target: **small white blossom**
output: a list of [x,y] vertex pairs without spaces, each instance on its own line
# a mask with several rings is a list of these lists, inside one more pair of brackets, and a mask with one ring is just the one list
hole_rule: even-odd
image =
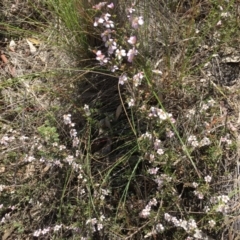
[[65,161],[70,165],[72,165],[73,161],[74,161],[74,157],[71,155],[70,155],[66,157]]
[[138,86],[141,85],[141,82],[143,78],[143,73],[141,72],[133,76],[133,83],[136,88]]
[[195,182],[192,183],[192,184],[194,188],[197,188],[199,184]]
[[204,177],[205,182],[210,183],[212,179],[212,177],[208,175]]
[[169,222],[172,220],[172,216],[170,214],[166,213],[164,215],[164,219]]
[[194,235],[193,236],[197,239],[203,239],[203,235],[201,230],[197,229],[196,228]]
[[172,130],[167,130],[166,133],[167,137],[172,138],[174,136],[174,132],[170,131]]
[[211,142],[209,138],[205,137],[200,141],[200,146],[207,146],[211,144]]
[[93,6],[92,8],[96,9],[97,10],[101,10],[101,8],[105,6],[107,3],[108,2],[101,2],[98,4]]
[[189,221],[188,219],[188,230],[191,231],[197,229],[197,225],[195,220],[194,219],[190,219]]
[[109,3],[111,4],[107,5],[108,8],[113,9],[114,7],[114,3]]
[[154,154],[150,154],[150,156],[149,157],[151,162],[153,162],[155,158]]
[[117,49],[115,53],[117,58],[120,60],[121,60],[123,56],[126,56],[126,51],[123,49]]
[[106,58],[106,57],[99,49],[96,53],[96,61],[97,59],[100,63],[100,65],[106,64],[108,62],[108,58]]
[[189,136],[187,140],[193,147],[197,147],[199,144],[197,140],[196,136],[192,135],[190,136]]
[[195,194],[193,195],[196,195],[199,199],[203,199],[204,197],[203,193],[197,190],[196,189],[193,193]]
[[140,214],[140,217],[145,218],[147,218],[150,214],[150,212],[151,208],[147,207],[145,209],[144,208]]
[[157,152],[159,155],[163,155],[164,153],[163,149],[159,148],[157,151]]
[[114,22],[110,20],[109,20],[107,21],[103,24],[106,28],[114,28]]
[[127,54],[128,60],[128,62],[132,62],[134,57],[135,56],[139,53],[138,52],[135,48],[133,48],[129,50]]
[[123,73],[119,78],[119,84],[124,85],[124,84],[128,79],[126,73]]
[[30,156],[29,156],[27,155],[24,159],[25,162],[31,162],[37,159],[34,158],[36,157]]
[[84,109],[86,116],[90,116],[91,114],[90,109],[89,111],[89,107],[86,103],[84,106]]
[[230,16],[230,13],[226,12],[222,12],[224,13],[221,13],[221,17],[225,18]]
[[133,107],[135,104],[134,98],[133,100],[132,97],[128,103],[128,105],[129,107]]
[[143,134],[142,133],[141,138],[146,139],[147,137],[150,141],[152,138],[152,134],[148,132],[147,132]]
[[41,230],[41,229],[34,231],[33,236],[35,237],[39,237],[40,236],[42,231]]
[[135,45],[136,43],[136,36],[132,36],[128,39],[128,43],[132,45]]
[[97,230],[99,231],[103,229],[103,224],[102,223],[98,223],[97,226]]
[[111,33],[114,32],[110,29],[106,29],[101,35],[103,42],[105,42],[109,39],[111,39]]
[[143,25],[144,23],[143,18],[141,15],[140,17],[136,17],[132,19],[133,18],[130,18],[131,22],[133,28],[136,29],[140,26],[138,25]]
[[210,210],[209,206],[205,206],[204,209],[204,210],[207,214]]
[[109,48],[108,49],[108,54],[110,55],[114,53],[114,52],[117,48],[117,44],[113,39],[109,39],[107,42],[106,40],[105,47]]
[[148,169],[148,172],[153,175],[156,175],[159,169],[160,168],[155,167],[157,168],[152,168]]
[[46,227],[48,228],[45,228],[40,232],[44,235],[50,231],[50,227]]
[[208,221],[210,227],[213,228],[216,224],[217,223],[213,220],[209,220],[211,221]]
[[63,115],[64,124],[68,125],[71,124],[71,114],[67,114]]
[[163,232],[164,230],[164,226],[162,224],[158,223],[156,226],[156,231],[159,232]]

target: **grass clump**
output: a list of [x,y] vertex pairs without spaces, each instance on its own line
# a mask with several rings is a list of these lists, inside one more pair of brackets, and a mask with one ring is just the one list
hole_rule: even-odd
[[[15,53],[26,54],[26,45],[16,39],[18,47],[11,53],[7,44],[5,55],[12,61],[3,66],[7,74],[1,78],[0,141],[1,150],[0,161],[1,182],[0,189],[1,238],[6,239],[26,238],[43,239],[233,239],[238,236],[238,208],[237,165],[235,160],[238,156],[238,77],[237,59],[232,55],[237,54],[238,19],[235,1],[160,1],[158,9],[153,1],[134,3],[121,1],[92,3],[81,1],[45,0],[43,7],[52,14],[35,20],[37,26],[44,22],[46,28],[41,39],[42,43],[34,48],[30,45],[29,61],[37,61],[37,55],[41,61],[29,70],[26,66],[12,63],[18,58]],[[36,44],[38,37],[36,28],[32,28]]]

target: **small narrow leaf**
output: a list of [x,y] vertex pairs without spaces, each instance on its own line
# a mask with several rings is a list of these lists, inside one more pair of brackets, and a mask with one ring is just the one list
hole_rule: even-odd
[[116,111],[115,120],[119,120],[118,119],[122,112],[122,104],[121,104],[117,107]]

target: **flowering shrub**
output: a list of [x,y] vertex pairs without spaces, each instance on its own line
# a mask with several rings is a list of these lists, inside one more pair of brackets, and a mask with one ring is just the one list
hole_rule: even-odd
[[[222,100],[225,96],[222,89],[216,88],[211,79],[207,82],[201,75],[197,81],[195,74],[211,76],[203,71],[207,65],[202,63],[202,57],[198,56],[204,47],[203,43],[214,36],[231,14],[227,12],[226,4],[218,15],[218,20],[215,12],[209,12],[202,21],[198,22],[202,15],[188,17],[188,10],[182,17],[180,9],[173,4],[163,7],[159,22],[154,17],[146,17],[157,9],[143,12],[141,2],[118,9],[120,14],[125,15],[126,22],[121,20],[116,14],[116,7],[113,3],[105,1],[94,5],[85,11],[87,15],[87,27],[91,24],[94,29],[92,35],[100,41],[98,46],[88,46],[94,57],[84,74],[56,86],[63,100],[56,99],[63,108],[52,108],[50,103],[46,112],[39,114],[32,113],[33,130],[25,131],[7,125],[2,128],[0,138],[0,146],[6,166],[0,162],[0,172],[7,176],[11,175],[11,180],[2,179],[0,186],[0,198],[1,230],[5,231],[13,223],[18,232],[26,232],[24,238],[45,239],[51,238],[102,239],[219,239],[223,233],[222,228],[225,216],[233,218],[232,202],[236,193],[222,187],[222,183],[229,180],[229,173],[234,167],[235,138],[237,133],[233,117],[228,115],[228,110]],[[145,53],[144,45],[150,45],[156,40],[155,53],[160,48],[160,57],[153,55],[151,60]],[[154,28],[153,21],[160,24],[160,37],[150,36],[146,44],[147,28]],[[202,9],[203,12],[220,7],[212,3],[211,8]],[[182,27],[180,33],[176,24],[175,14]],[[29,227],[24,230],[24,223]],[[24,210],[26,214],[19,214]]]

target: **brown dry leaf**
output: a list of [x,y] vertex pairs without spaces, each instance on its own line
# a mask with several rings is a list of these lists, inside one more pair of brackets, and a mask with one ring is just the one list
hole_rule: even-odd
[[35,165],[33,163],[29,163],[26,168],[25,175],[24,179],[26,179],[33,176],[35,172]]
[[13,226],[10,228],[6,229],[3,236],[2,235],[2,240],[4,240],[8,239],[8,237],[12,234],[15,229],[15,227]]
[[8,59],[6,58],[5,54],[1,54],[1,56],[0,56],[2,61],[6,64],[8,63]]
[[5,167],[2,163],[0,166],[0,173],[4,173],[5,171]]
[[115,118],[115,120],[119,120],[118,119],[122,112],[122,104],[121,104],[117,107],[116,111]]

